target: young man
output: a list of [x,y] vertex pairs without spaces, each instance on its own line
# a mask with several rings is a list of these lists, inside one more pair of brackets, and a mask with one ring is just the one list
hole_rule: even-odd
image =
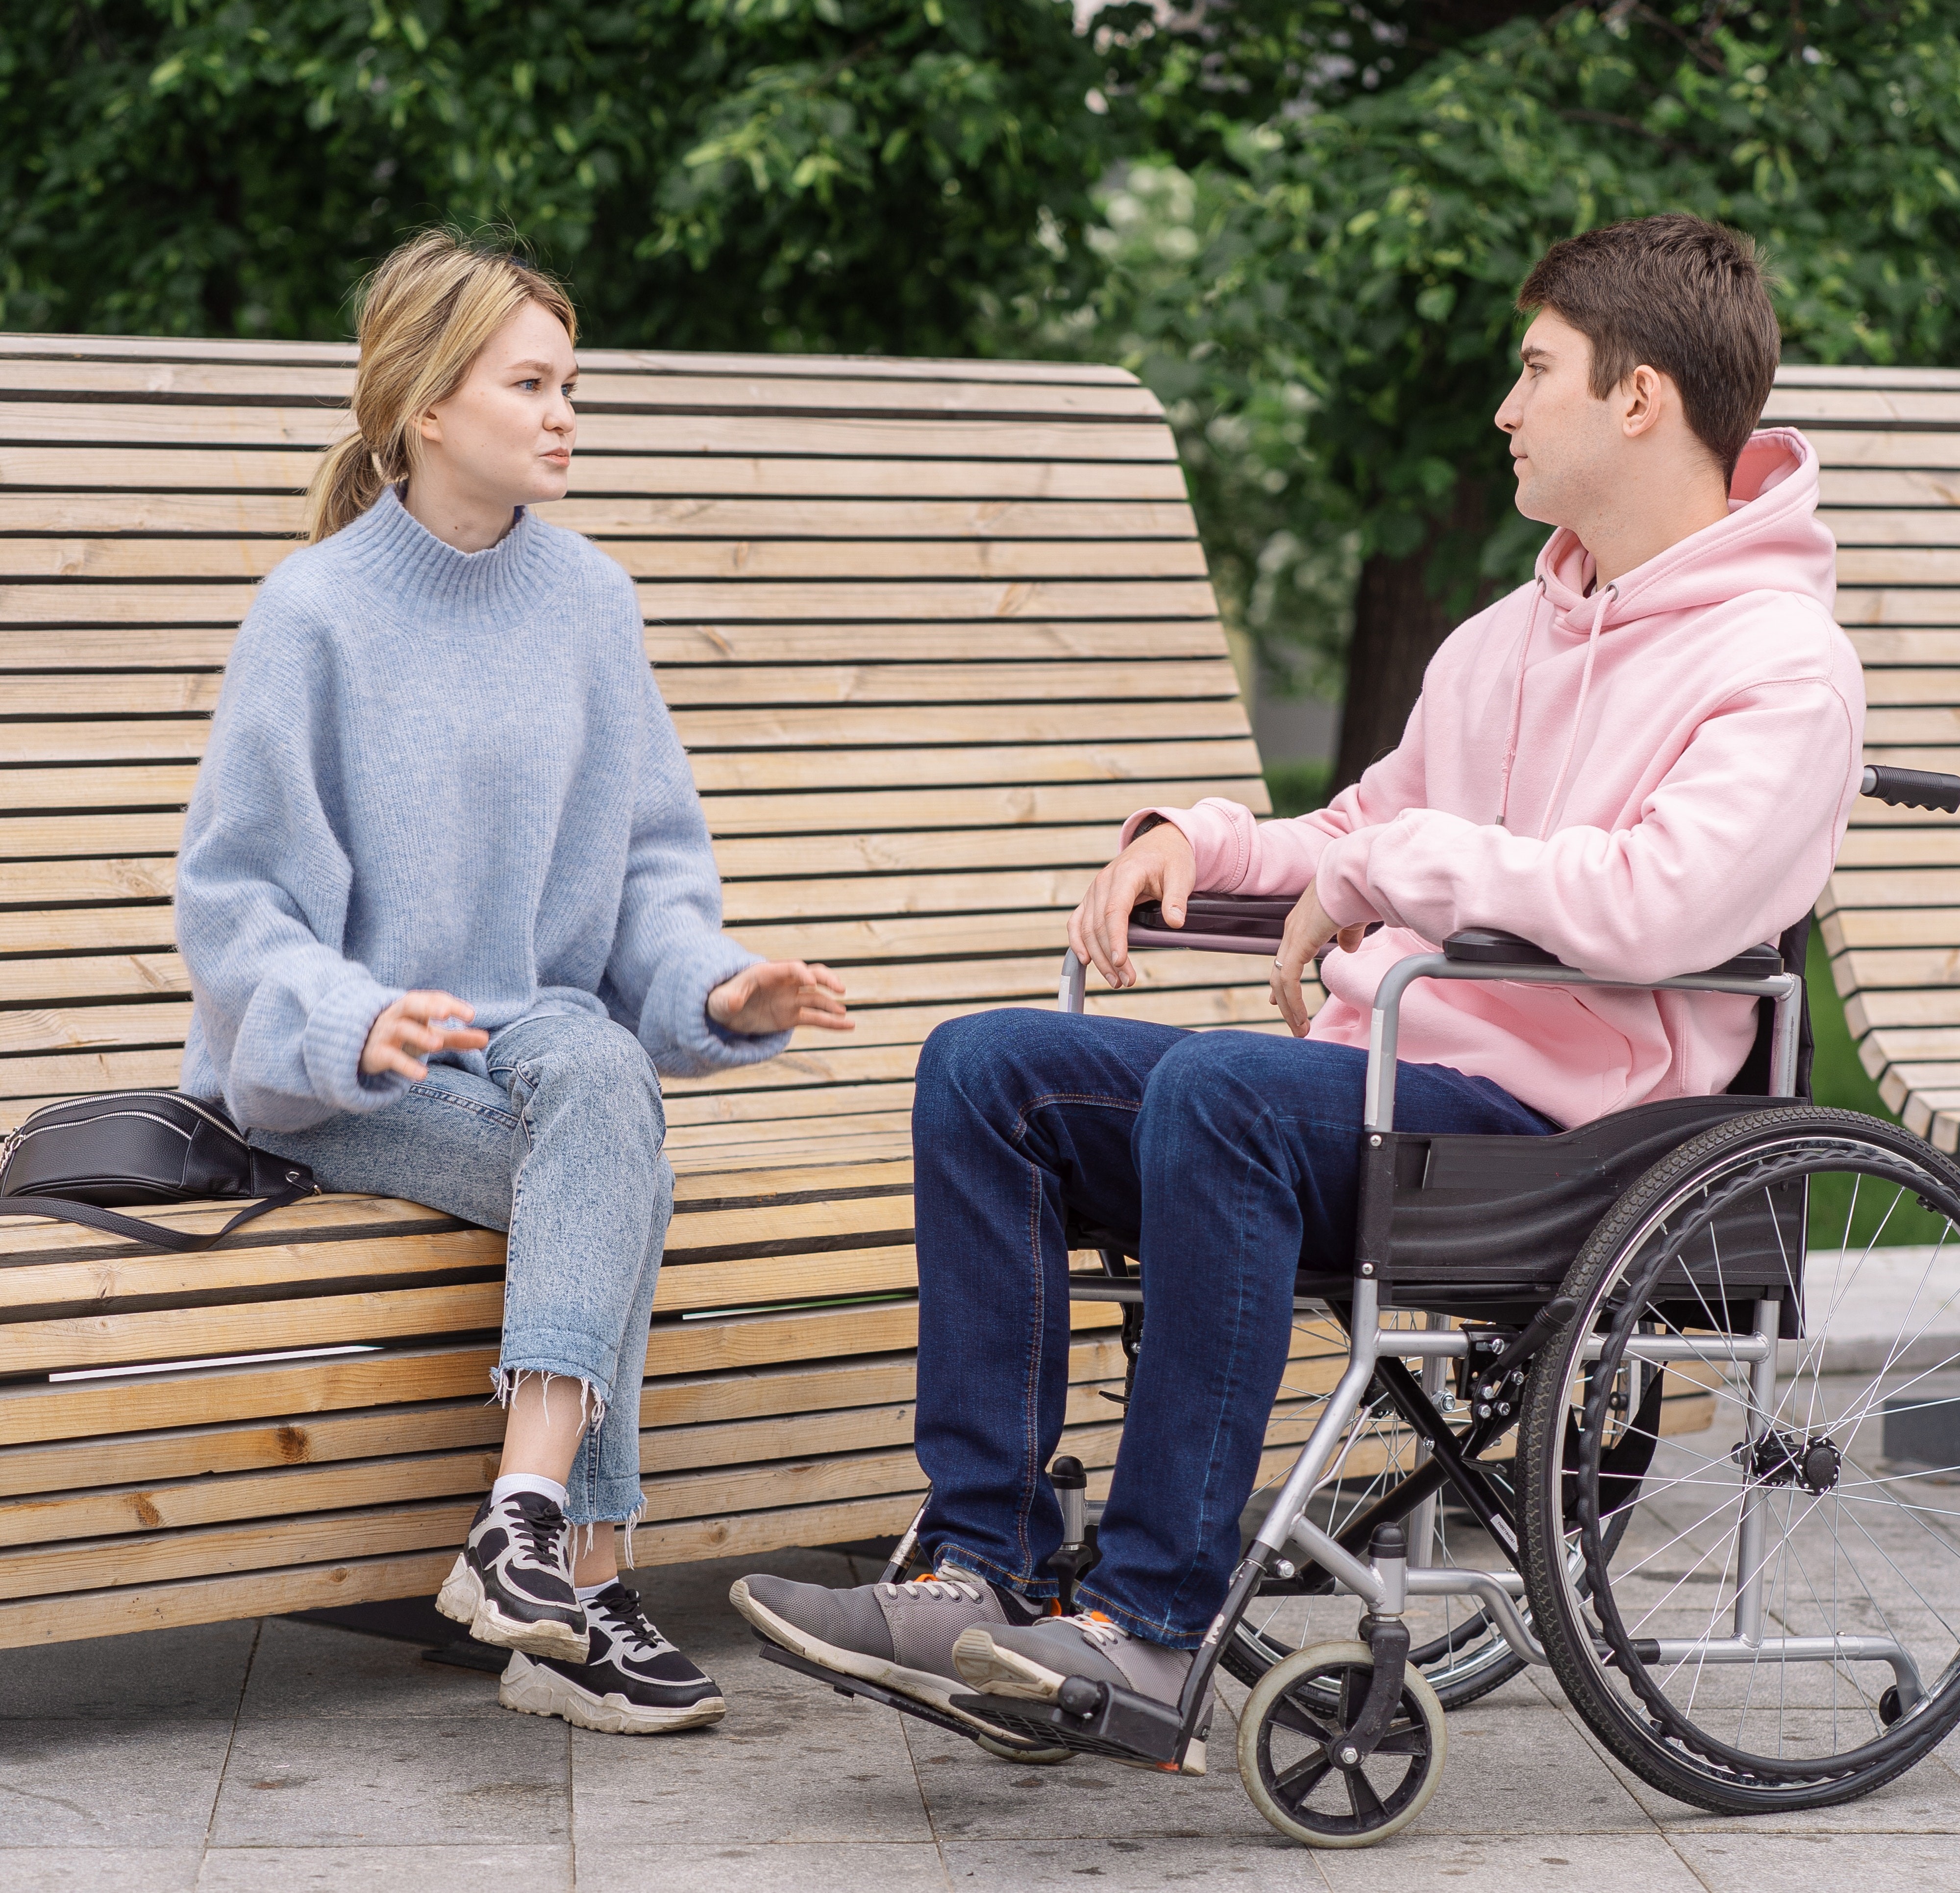
[[[1596,231],[1554,246],[1525,283],[1520,376],[1495,418],[1510,440],[1519,511],[1555,528],[1529,583],[1459,628],[1435,656],[1401,745],[1321,812],[1266,824],[1225,800],[1138,812],[1069,923],[1071,943],[1115,987],[1134,984],[1125,925],[1137,902],[1157,897],[1175,926],[1192,890],[1299,896],[1271,972],[1272,997],[1294,1036],[1179,1030],[1130,1019],[1003,1010],[939,1027],[921,1054],[914,1115],[921,1319],[916,1443],[934,1494],[922,1538],[934,1579],[837,1592],[756,1576],[734,1586],[733,1602],[765,1635],[822,1663],[944,1707],[961,1689],[1045,1700],[1079,1674],[1173,1701],[1239,1553],[1239,1526],[1287,1354],[1297,1265],[1349,1265],[1370,1007],[1389,966],[1472,925],[1508,929],[1596,975],[1646,981],[1709,966],[1779,934],[1809,909],[1831,870],[1858,786],[1864,702],[1857,656],[1833,621],[1834,542],[1816,519],[1816,457],[1795,431],[1751,432],[1771,388],[1780,339],[1759,266],[1748,240],[1689,217],[1669,215]],[[1404,1003],[1397,1128],[1436,1132],[1541,1134],[1652,1099],[1722,1091],[1752,1045],[1754,1003],[1729,996],[1424,981]],[[1140,1231],[1147,1339],[1080,1616],[1044,1616],[1060,1514],[1043,1469],[1058,1443],[1067,1387],[1066,1207],[1093,1225]],[[1316,949],[1338,937],[1322,972],[1330,996],[1309,1024],[1300,982]]]

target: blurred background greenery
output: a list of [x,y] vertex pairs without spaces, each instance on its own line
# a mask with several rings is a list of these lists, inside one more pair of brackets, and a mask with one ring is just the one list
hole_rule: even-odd
[[[1130,365],[1161,397],[1177,433],[1211,568],[1281,808],[1312,807],[1396,740],[1429,657],[1449,626],[1526,574],[1540,533],[1514,514],[1494,409],[1510,378],[1515,286],[1549,241],[1615,218],[1685,207],[1744,227],[1770,250],[1788,360],[1939,364],[1960,359],[1960,5],[1945,0],[11,0],[0,17],[0,329],[329,339],[345,336],[353,286],[401,233],[434,220],[508,228],[574,284],[589,340],[601,345],[1095,358]],[[1847,1102],[1865,1083],[1847,1041],[1818,1060]],[[1820,1039],[1838,1010],[1819,990]]]

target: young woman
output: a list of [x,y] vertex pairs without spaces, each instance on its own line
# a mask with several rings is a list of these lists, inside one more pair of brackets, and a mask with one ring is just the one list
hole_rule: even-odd
[[725,1709],[714,1683],[658,1634],[617,1573],[615,1526],[640,1513],[638,1398],[671,1190],[657,1070],[684,1075],[771,1058],[797,1024],[848,1030],[842,982],[824,967],[760,961],[721,934],[718,877],[689,768],[647,663],[634,584],[603,552],[527,509],[564,495],[575,436],[573,309],[559,288],[515,259],[430,232],[395,252],[370,282],[359,323],[353,434],[328,453],[309,495],[309,541],[267,580],[238,636],[189,811],[177,879],[177,932],[195,993],[182,1087],[223,1099],[260,1147],[307,1163],[324,1188],[416,1200],[509,1234],[503,1338],[494,1385],[510,1412],[501,1469],[438,1600],[441,1609],[512,1655],[499,1695],[506,1706],[614,1732],[649,1732],[716,1720]]

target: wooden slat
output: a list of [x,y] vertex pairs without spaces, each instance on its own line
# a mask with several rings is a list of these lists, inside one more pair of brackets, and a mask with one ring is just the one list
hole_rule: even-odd
[[[780,354],[765,355],[587,348],[579,351],[579,362],[593,371],[653,374],[670,373],[738,375],[763,381],[780,376],[932,381],[990,380],[1091,385],[1134,383],[1134,376],[1115,366],[1087,363]],[[295,342],[9,333],[0,334],[0,356],[64,361],[139,360],[161,363],[262,361],[352,368],[358,354],[352,344]]]
[[[663,695],[677,710],[698,706],[1036,702],[1217,698],[1236,695],[1236,674],[1221,651],[1216,657],[1134,662],[1118,667],[1106,663],[865,663],[826,666],[716,664],[669,667],[660,676]],[[110,673],[11,678],[5,686],[7,715],[14,716],[172,717],[214,711],[221,679],[211,674]],[[0,723],[0,746],[8,743],[8,725]]]
[[[886,415],[896,417],[1007,415],[1161,419],[1161,410],[1153,395],[1139,383],[853,377],[625,372],[583,365],[575,398],[582,427],[598,414]],[[275,366],[224,362],[194,364],[59,361],[0,356],[0,404],[41,396],[137,396],[161,406],[187,406],[193,414],[221,402],[311,402],[345,409],[355,381],[350,367]]]
[[[1175,460],[1175,449],[1161,422],[922,417],[917,422],[884,417],[764,415],[737,414],[666,415],[658,424],[658,444],[664,453],[941,460],[1146,462]],[[135,448],[195,444],[202,448],[323,450],[345,435],[349,425],[345,411],[326,407],[0,401],[0,441],[17,444],[126,444]],[[601,413],[582,416],[578,434],[581,454],[644,451],[649,424],[636,415]],[[58,475],[46,483],[68,484]]]
[[[1235,695],[1201,702],[1163,701],[1099,705],[968,703],[934,709],[929,732],[950,746],[1026,742],[1066,744],[1094,730],[1108,741],[1242,737],[1248,730],[1245,710]],[[907,744],[918,740],[924,719],[912,710],[847,705],[823,708],[773,706],[745,710],[678,710],[673,714],[676,731],[689,747],[768,749]],[[107,762],[189,759],[200,757],[208,733],[208,721],[162,718],[150,721],[0,724],[0,762],[73,763],[97,756]]]
[[[698,787],[705,797],[748,792],[831,788],[920,790],[945,785],[998,789],[1004,808],[1013,809],[1021,785],[1126,782],[1228,776],[1249,778],[1254,790],[1239,798],[1264,813],[1257,749],[1241,730],[1221,739],[1112,741],[1099,730],[1074,743],[989,745],[982,752],[970,748],[807,750],[791,756],[767,750],[700,754],[689,759]],[[100,807],[182,807],[188,800],[195,778],[195,763],[121,765],[105,759],[91,766],[0,768],[0,810]]]
[[[998,836],[1000,850],[1022,859],[1069,858],[1052,851],[1096,844],[1107,854],[1125,816],[1153,803],[1186,807],[1208,795],[1246,802],[1263,792],[1256,778],[1199,779],[1128,784],[816,794],[802,797],[713,797],[708,811],[724,874],[739,877],[775,870],[753,866],[758,860],[808,858],[815,867],[967,864],[967,833]],[[1,905],[29,899],[75,902],[94,896],[46,889],[107,885],[95,864],[135,860],[167,889],[174,874],[164,860],[180,843],[183,816],[173,810],[110,815],[0,817],[0,864]],[[72,870],[88,879],[65,883],[59,877]],[[31,896],[9,890],[33,888]]]
[[[829,541],[906,538],[978,541],[1049,539],[1103,541],[1195,537],[1195,520],[1188,505],[1173,501],[1017,498],[852,500],[820,496],[777,498],[570,498],[532,509],[554,524],[599,539],[819,539]],[[0,492],[0,534],[167,533],[297,539],[304,531],[304,501],[298,493],[106,492],[81,488],[69,492]]]
[[[572,465],[571,495],[752,498],[947,498],[983,501],[1019,499],[1182,501],[1187,498],[1183,476],[1175,461],[1071,462],[1045,460],[810,459],[800,454],[714,456],[695,452],[593,453],[587,436]],[[0,444],[0,485],[146,491],[253,491],[296,494],[304,492],[319,461],[317,450],[68,447]]]
[[[1050,539],[1029,540],[757,539],[750,539],[606,540],[603,549],[633,576],[663,585],[678,581],[810,583],[908,579],[989,580],[1202,577],[1206,570],[1202,550],[1195,539],[1105,542]],[[257,581],[296,549],[291,540],[234,537],[164,538],[78,536],[60,539],[0,536],[0,577],[11,581],[167,581],[172,587],[208,580]]]

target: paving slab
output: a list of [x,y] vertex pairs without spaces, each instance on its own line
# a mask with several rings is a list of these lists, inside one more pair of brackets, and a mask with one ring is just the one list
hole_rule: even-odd
[[228,1724],[205,1716],[171,1722],[161,1719],[0,1722],[0,1847],[168,1847],[203,1845],[226,1763],[231,1732]]
[[1101,1885],[1136,1893],[1214,1883],[1261,1893],[1327,1893],[1319,1856],[1281,1840],[1268,1831],[1265,1838],[1253,1835],[1230,1841],[1163,1839],[1128,1841],[1106,1837],[1072,1840],[948,1841],[944,1848],[949,1885],[959,1893],[1017,1893],[1023,1888],[1087,1888]]
[[568,1843],[546,1846],[475,1847],[442,1845],[361,1847],[214,1847],[205,1856],[195,1893],[486,1893],[492,1888],[520,1888],[523,1893],[570,1893],[574,1882],[572,1854]]
[[0,1882],[11,1893],[101,1893],[111,1888],[140,1889],[142,1893],[193,1893],[204,1853],[201,1846],[161,1848],[64,1846],[0,1849]]
[[497,1701],[498,1678],[492,1673],[424,1660],[420,1646],[411,1643],[280,1618],[266,1620],[249,1681],[237,1701],[241,1726],[278,1719],[433,1717],[511,1719]]
[[[1427,1833],[1419,1824],[1390,1843],[1367,1850],[1317,1852],[1312,1856],[1333,1893],[1435,1893],[1439,1880],[1465,1893],[1573,1893],[1573,1889],[1615,1886],[1640,1888],[1641,1893],[1707,1893],[1694,1873],[1664,1837],[1657,1834],[1459,1836]],[[1793,1893],[1758,1887],[1751,1893]]]
[[578,1853],[580,1884],[606,1888],[607,1893],[669,1893],[683,1887],[689,1893],[938,1893],[948,1885],[939,1849],[929,1841],[888,1844],[784,1843],[753,1838],[747,1843],[719,1845],[581,1845]]
[[1673,1845],[1712,1893],[1770,1893],[1771,1889],[1790,1889],[1792,1893],[1827,1889],[1836,1893],[1853,1888],[1924,1889],[1926,1893],[1960,1893],[1960,1844],[1949,1836],[1910,1834],[1815,1834],[1801,1837],[1744,1832],[1713,1836],[1675,1835]]
[[476,1716],[268,1720],[239,1726],[211,1831],[215,1847],[375,1845],[378,1844],[535,1846],[569,1840],[571,1788],[568,1729],[555,1720],[508,1714],[493,1720]]
[[178,1720],[211,1716],[229,1721],[237,1711],[261,1627],[254,1619],[234,1622],[156,1631],[138,1635],[65,1641],[0,1651],[0,1721],[130,1720],[154,1716]]

